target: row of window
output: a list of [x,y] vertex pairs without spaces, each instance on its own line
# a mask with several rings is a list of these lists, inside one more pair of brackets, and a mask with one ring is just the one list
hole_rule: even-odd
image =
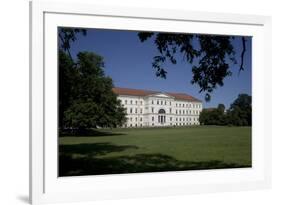
[[[193,118],[189,117],[191,118],[185,117],[187,118],[181,117],[183,118],[179,117],[181,118],[175,118],[175,121],[191,121],[189,122],[194,121],[198,121],[198,118],[193,117],[195,118]],[[158,121],[161,121],[159,119],[162,119],[160,118],[159,117],[161,117],[162,116],[158,116],[158,117]],[[152,116],[151,120],[154,121],[154,116]],[[170,121],[173,121],[173,119],[174,118],[170,117]],[[163,116],[164,118],[163,117],[164,121],[166,121],[165,118],[166,120],[165,116]]]
[[[127,105],[128,104],[128,100],[124,100],[124,104]],[[135,105],[138,105],[138,101],[136,99],[135,101]],[[130,104],[132,105],[133,104],[133,100],[130,100]],[[140,105],[144,104],[143,103],[143,101],[140,101]],[[122,99],[121,101],[123,102]]]
[[[180,126],[195,125],[199,125],[199,123],[175,123],[174,125],[176,126]],[[138,125],[139,124],[134,124],[130,123],[131,124],[126,125],[128,124],[125,124],[124,127],[143,127],[143,124],[142,123]],[[152,122],[151,126],[155,126],[154,122],[153,124]],[[173,123],[168,124],[171,126],[173,126],[173,125]]]
[[176,110],[176,114],[181,114],[185,115],[186,114],[190,114],[199,115],[200,114],[199,110]]
[[[193,108],[191,107],[196,108],[200,108],[200,104],[183,103],[182,103],[176,103],[176,107],[180,107]],[[159,105],[167,105],[167,101],[163,100],[156,100],[156,104]],[[132,106],[134,102],[135,105],[138,105],[138,100],[132,101],[134,100],[129,100],[129,101]],[[123,102],[123,101],[121,102],[126,105],[128,104],[128,100],[124,100],[124,103]],[[142,105],[143,103],[143,101],[139,101],[139,104]],[[172,103],[172,102],[170,101],[168,102],[171,107]],[[151,104],[154,104],[154,100],[153,101],[152,99]]]
[[[200,113],[200,111],[198,110],[175,110],[175,114],[181,114],[179,115],[183,114],[181,115],[190,114],[199,115]],[[137,113],[141,114],[143,113],[143,109],[141,107],[140,109],[136,108],[135,109],[131,108],[127,108],[127,113],[130,114],[134,114],[132,113],[139,114]],[[153,113],[154,113],[154,109],[152,106],[151,111]],[[169,112],[170,113],[172,113],[172,109],[170,107]]]
[[[156,103],[158,105],[167,105],[167,101],[159,100],[157,100]],[[154,104],[154,102],[152,99],[151,104]],[[171,101],[169,101],[170,107],[171,105]]]
[[[133,118],[131,117],[129,118],[128,118],[131,123],[133,120]],[[139,118],[135,117],[135,121],[138,121],[138,119]],[[140,116],[139,121],[142,122],[142,117],[141,118]]]
[[179,103],[180,104],[176,103],[176,107],[187,107],[185,108],[189,107],[188,108],[194,107],[192,108],[200,108],[200,104],[196,104],[182,103],[183,104]]
[[[133,112],[133,108],[127,108],[127,113],[128,113],[132,114]],[[140,115],[141,114],[142,114],[143,111],[141,107],[139,110]],[[135,114],[138,114],[138,110],[139,109],[135,108]]]
[[[190,121],[188,122],[195,121],[193,122],[197,121],[198,123],[198,117],[196,118],[197,117],[191,118],[193,117],[189,117],[183,118],[185,117],[178,117],[180,118],[175,118],[175,121],[188,121],[186,122]],[[158,116],[158,122],[162,122],[160,123],[166,122],[166,116]],[[128,118],[130,123],[131,122],[133,121],[133,118],[132,117]],[[154,122],[155,119],[153,115],[151,119]],[[135,121],[137,122],[138,121],[138,117],[135,117]],[[140,122],[143,122],[141,121],[143,120],[141,116],[139,119]],[[173,121],[173,117],[168,118],[171,120],[169,121]]]
[[[181,115],[190,114],[191,116],[191,114],[195,115],[199,115],[200,113],[200,111],[198,110],[177,110],[176,108],[175,113],[176,114],[181,114],[179,115],[183,114]],[[154,109],[152,106],[151,111],[153,113],[154,113]],[[172,113],[172,109],[170,107],[169,112],[170,113]]]

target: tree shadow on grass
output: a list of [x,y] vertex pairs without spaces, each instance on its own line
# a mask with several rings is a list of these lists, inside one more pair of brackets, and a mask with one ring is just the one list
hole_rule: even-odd
[[[218,160],[202,161],[181,161],[167,155],[155,153],[156,154],[138,154],[131,156],[101,157],[104,154],[112,152],[119,152],[128,149],[137,149],[137,147],[131,146],[118,146],[108,143],[96,143],[98,144],[78,145],[61,145],[59,159],[59,176],[74,176],[91,175],[114,174],[134,173],[151,172],[176,171],[191,170],[216,169],[227,168],[232,168],[249,167],[249,165],[238,164],[234,163],[227,163]],[[81,156],[76,157],[72,154],[81,154]]]
[[59,136],[62,137],[74,136],[75,137],[83,137],[87,136],[96,137],[113,136],[121,135],[125,135],[127,134],[123,133],[114,132],[110,130],[86,129],[82,129],[84,130],[59,130]]
[[70,156],[74,154],[78,155],[82,155],[82,158],[91,158],[103,155],[114,152],[121,152],[128,149],[138,149],[138,147],[137,146],[127,145],[114,145],[111,143],[81,143],[81,144],[61,145],[59,147],[59,152],[61,155],[65,155]]

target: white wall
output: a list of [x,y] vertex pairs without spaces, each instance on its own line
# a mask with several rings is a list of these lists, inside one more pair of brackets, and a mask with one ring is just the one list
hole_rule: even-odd
[[[0,204],[9,205],[26,204],[28,192],[28,94],[28,1],[20,0],[7,0],[1,2],[0,23],[1,23],[0,42],[0,57],[1,61],[0,88],[1,97],[0,104],[0,134],[1,138],[0,147]],[[235,0],[231,1],[223,0],[200,0],[196,1],[180,0],[122,0],[118,1],[114,0],[104,0],[99,2],[103,4],[117,4],[122,6],[131,5],[145,7],[185,9],[193,10],[223,12],[272,15],[273,19],[273,67],[275,67],[273,76],[274,94],[273,102],[274,108],[273,165],[273,188],[270,190],[264,190],[233,193],[225,193],[154,198],[136,199],[82,203],[74,203],[77,204],[115,205],[150,204],[159,204],[163,205],[178,204],[220,205],[255,204],[281,204],[280,194],[281,192],[281,151],[280,118],[281,114],[280,103],[280,82],[281,70],[280,66],[281,26],[281,18],[280,5],[278,5],[279,0],[258,0],[252,1],[248,0]],[[87,0],[93,2],[98,2],[98,0]]]
[[[156,95],[144,96],[137,96],[119,95],[118,98],[126,110],[127,116],[126,114],[127,122],[122,126],[129,127],[143,127],[164,126],[178,126],[195,125],[199,125],[199,116],[202,109],[202,102],[194,102],[178,100],[168,96],[162,95],[160,98],[157,93]],[[165,124],[158,123],[158,112],[161,108],[165,110]]]

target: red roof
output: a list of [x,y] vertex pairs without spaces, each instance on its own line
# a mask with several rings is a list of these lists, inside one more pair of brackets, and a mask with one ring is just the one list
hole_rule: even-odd
[[178,100],[184,100],[188,101],[201,102],[201,101],[195,98],[194,97],[184,93],[180,93],[164,92],[155,91],[147,90],[136,89],[126,88],[115,87],[114,89],[113,87],[113,92],[117,94],[117,95],[142,96],[146,96],[158,93],[161,93],[169,95],[173,97]]

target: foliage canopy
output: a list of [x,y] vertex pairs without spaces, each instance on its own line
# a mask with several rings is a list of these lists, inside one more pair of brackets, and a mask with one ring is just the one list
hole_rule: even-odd
[[81,52],[77,54],[77,58],[75,61],[71,56],[69,51],[70,45],[70,41],[76,40],[75,33],[81,32],[84,30],[61,29],[59,33],[63,40],[60,41],[59,58],[59,127],[62,129],[70,129],[81,130],[89,128],[104,127],[116,127],[122,125],[126,119],[125,115],[125,111],[120,102],[117,98],[116,94],[112,92],[113,85],[112,78],[105,76],[104,70],[104,63],[102,57],[92,52]]

